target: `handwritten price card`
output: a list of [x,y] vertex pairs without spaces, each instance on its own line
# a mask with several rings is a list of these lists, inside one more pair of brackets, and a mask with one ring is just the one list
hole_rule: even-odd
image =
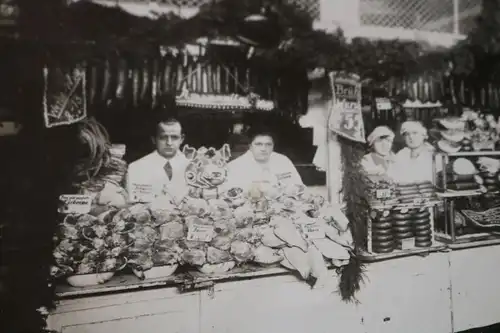
[[302,225],[302,230],[307,239],[321,239],[325,238],[325,231],[319,225],[315,224],[309,224],[307,225]]
[[84,214],[89,213],[91,209],[92,197],[88,195],[61,195],[59,198],[60,203],[58,211],[63,214]]
[[213,226],[209,225],[193,224],[188,228],[187,241],[209,242],[212,240],[215,234]]
[[152,184],[146,184],[132,183],[130,187],[130,200],[133,202],[141,202],[148,203],[154,201],[155,198]]
[[392,193],[390,189],[380,189],[376,190],[376,198],[379,199],[390,199],[392,197]]

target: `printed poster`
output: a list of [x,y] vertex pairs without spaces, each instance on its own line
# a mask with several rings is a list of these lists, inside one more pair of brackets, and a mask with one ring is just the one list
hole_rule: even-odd
[[43,71],[44,81],[44,90],[43,101],[45,126],[49,128],[57,126],[67,125],[75,123],[86,118],[87,114],[86,105],[86,83],[85,68],[80,66],[72,68],[45,67]]
[[362,114],[361,103],[361,85],[359,76],[352,74],[342,74],[338,72],[331,72],[329,76],[332,93],[332,103],[328,122],[330,130],[343,137],[358,142],[365,143],[365,132]]

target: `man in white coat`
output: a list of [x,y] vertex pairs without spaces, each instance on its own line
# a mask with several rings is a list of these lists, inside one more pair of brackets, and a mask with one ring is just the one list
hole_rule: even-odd
[[274,151],[274,140],[271,132],[264,129],[258,129],[250,132],[250,143],[248,151],[228,164],[228,176],[227,185],[230,187],[240,187],[246,191],[251,189],[253,185],[264,184],[275,185],[279,183],[288,185],[303,184],[302,180],[294,165],[288,157]]
[[158,123],[156,127],[156,135],[152,138],[156,147],[155,151],[134,162],[129,165],[127,179],[127,187],[130,202],[146,202],[153,201],[155,197],[167,194],[176,200],[181,199],[187,192],[187,186],[185,180],[185,171],[189,161],[180,150],[184,137],[181,124],[178,120],[171,118]]

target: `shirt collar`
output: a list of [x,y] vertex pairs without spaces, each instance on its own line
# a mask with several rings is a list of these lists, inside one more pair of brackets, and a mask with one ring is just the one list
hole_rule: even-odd
[[175,154],[172,158],[168,159],[159,154],[158,151],[155,150],[153,154],[155,160],[159,162],[160,163],[164,164],[168,162],[172,163],[170,164],[175,164],[179,162],[183,159],[185,159],[185,156],[179,151],[177,151],[176,156]]
[[270,165],[274,155],[275,155],[275,152],[272,152],[269,159],[267,163],[260,163],[256,161],[251,151],[249,150],[242,155],[242,157],[243,157],[251,163],[253,163],[257,165],[262,166]]

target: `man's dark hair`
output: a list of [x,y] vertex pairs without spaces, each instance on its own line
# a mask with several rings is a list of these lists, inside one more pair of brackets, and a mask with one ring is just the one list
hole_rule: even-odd
[[175,124],[179,124],[181,128],[181,133],[184,134],[184,130],[181,122],[176,118],[172,117],[168,117],[168,118],[158,120],[155,126],[155,131],[158,131],[158,126],[161,124],[166,125]]

